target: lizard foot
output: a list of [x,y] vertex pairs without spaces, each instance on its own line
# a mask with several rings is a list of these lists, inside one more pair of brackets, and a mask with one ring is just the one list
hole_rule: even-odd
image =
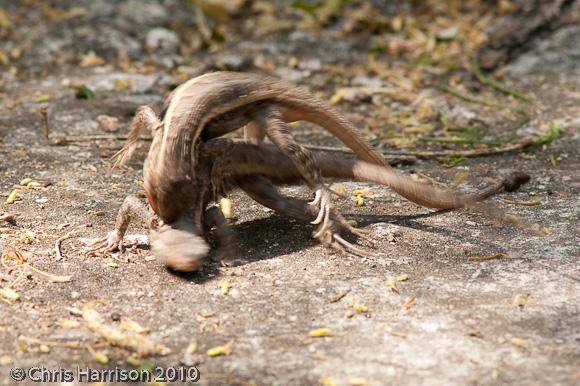
[[119,232],[114,230],[109,232],[106,237],[100,239],[90,244],[89,243],[89,248],[84,254],[85,257],[93,256],[101,253],[105,253],[117,251],[123,252],[122,243],[122,238]]
[[[333,222],[336,221],[349,232],[352,234],[374,246],[374,241],[369,236],[369,232],[353,227],[340,213],[333,208],[329,194],[333,192],[328,191],[323,188],[316,191],[315,199],[308,204],[315,206],[319,206],[320,208],[317,218],[311,223],[320,225],[314,234],[314,238],[319,238],[327,230],[333,228]],[[349,243],[342,239],[341,245]]]
[[190,272],[197,271],[201,266],[204,257],[206,257],[209,251],[209,246],[204,239],[189,230],[175,228],[168,225],[161,225],[159,229],[151,232],[150,236],[152,253],[169,268],[177,271]]
[[327,246],[340,252],[345,252],[359,256],[364,257],[374,256],[374,253],[365,250],[358,247],[342,238],[340,235],[331,229],[325,229],[327,230],[319,231],[315,232],[313,236],[319,240],[322,244]]

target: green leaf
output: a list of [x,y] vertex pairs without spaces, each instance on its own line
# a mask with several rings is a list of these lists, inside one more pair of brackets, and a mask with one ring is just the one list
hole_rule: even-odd
[[550,122],[548,126],[548,132],[545,134],[539,137],[535,140],[535,144],[538,145],[542,145],[547,144],[557,139],[561,136],[562,132],[562,129],[558,128],[553,122]]
[[446,157],[445,162],[450,166],[457,166],[463,164],[466,160],[467,159],[463,156],[459,155],[450,155]]
[[302,0],[294,0],[291,5],[292,8],[300,10],[306,13],[312,17],[316,19],[317,19],[316,11],[322,6],[321,2],[314,3],[310,3]]
[[71,84],[69,87],[76,90],[76,94],[77,98],[86,99],[91,99],[95,97],[94,93],[89,87],[84,84]]

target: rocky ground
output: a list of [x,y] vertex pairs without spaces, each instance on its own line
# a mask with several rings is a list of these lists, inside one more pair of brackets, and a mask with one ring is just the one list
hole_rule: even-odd
[[[493,74],[511,89],[533,98],[530,104],[477,81],[465,60],[478,33],[450,17],[433,19],[440,29],[433,49],[418,16],[416,31],[408,18],[399,29],[396,9],[377,5],[390,21],[389,40],[358,20],[356,3],[327,21],[320,12],[316,22],[301,11],[283,4],[255,1],[249,12],[237,0],[200,20],[190,2],[121,1],[37,2],[0,2],[0,215],[13,214],[0,220],[0,300],[0,384],[13,384],[9,369],[42,366],[49,369],[87,367],[97,369],[196,366],[201,374],[199,384],[216,385],[466,385],[573,385],[580,382],[580,303],[579,232],[580,150],[580,27],[568,26],[530,43],[530,49]],[[273,74],[309,88],[362,128],[371,142],[389,155],[406,154],[412,162],[400,167],[403,172],[426,175],[461,190],[472,191],[515,169],[529,173],[533,180],[515,193],[504,193],[490,200],[498,212],[490,215],[474,209],[441,213],[417,207],[384,188],[353,182],[342,182],[348,196],[337,201],[340,211],[371,232],[377,254],[364,258],[335,253],[311,239],[312,226],[278,216],[236,191],[231,197],[243,266],[223,268],[211,253],[201,272],[189,275],[173,274],[152,258],[143,229],[132,227],[124,254],[84,257],[85,244],[108,233],[124,196],[142,193],[140,168],[149,142],[145,142],[127,168],[111,171],[109,157],[123,145],[120,140],[137,106],[148,103],[158,110],[167,91],[189,77],[216,69],[254,71]],[[459,157],[494,141],[500,149],[532,136],[537,145],[483,157]],[[335,141],[308,124],[297,128],[300,141],[336,147]],[[309,197],[305,187],[284,187],[285,194]],[[504,212],[522,219],[516,227],[501,219]],[[355,205],[353,191],[363,190],[364,207]],[[49,140],[39,112],[46,106]],[[550,127],[562,129],[560,135],[547,139]],[[463,97],[443,91],[441,83],[459,92]],[[118,125],[104,123],[103,115],[118,119]],[[26,177],[40,185],[19,186]],[[62,256],[56,255],[55,242],[60,241]],[[425,156],[425,151],[440,152],[440,157]],[[433,53],[429,60],[415,50]],[[466,129],[479,128],[474,138]],[[211,349],[228,355],[210,356]]]

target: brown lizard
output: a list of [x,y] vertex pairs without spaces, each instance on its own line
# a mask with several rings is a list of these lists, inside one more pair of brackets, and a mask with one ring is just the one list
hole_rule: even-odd
[[[322,176],[311,152],[296,142],[290,134],[287,122],[302,120],[317,124],[330,132],[351,149],[360,159],[389,168],[384,158],[369,145],[357,129],[347,120],[333,111],[327,104],[315,98],[307,91],[275,78],[250,73],[216,72],[196,77],[186,82],[173,91],[166,103],[167,109],[163,121],[159,121],[154,111],[147,106],[142,106],[134,118],[127,143],[117,155],[117,164],[122,164],[130,157],[142,130],[149,128],[156,132],[144,168],[144,182],[148,200],[153,209],[166,224],[184,224],[180,219],[195,203],[202,202],[195,198],[201,185],[196,182],[197,147],[200,143],[246,126],[245,133],[246,140],[251,143],[260,143],[266,135],[291,160],[303,179],[317,194],[311,204],[320,210],[313,221],[318,227],[315,237],[326,243],[333,238],[333,218],[348,228],[348,223],[337,213],[331,217],[333,206],[329,190],[324,187]],[[194,209],[193,213],[200,217],[203,211]]]
[[[232,187],[238,186],[256,201],[285,215],[303,220],[312,220],[317,214],[315,209],[305,201],[281,196],[272,183],[278,184],[301,183],[301,175],[291,160],[271,146],[237,143],[224,139],[214,139],[202,144],[199,148],[198,165],[196,174],[205,180],[201,203],[197,208],[203,215],[198,216],[190,210],[184,218],[185,223],[178,227],[172,227],[155,221],[156,215],[135,197],[128,197],[119,211],[115,230],[95,245],[106,251],[111,251],[121,247],[122,238],[132,217],[152,227],[151,242],[153,252],[171,268],[184,271],[197,270],[210,249],[203,236],[214,226],[221,256],[230,256],[234,254],[231,232],[221,211],[215,207],[206,210],[207,206],[219,196],[225,195]],[[324,177],[342,178],[375,183],[385,185],[409,200],[423,206],[441,209],[450,209],[464,207],[484,199],[503,190],[512,191],[529,180],[529,176],[516,172],[502,181],[474,194],[457,194],[417,182],[392,169],[357,160],[342,160],[316,154],[316,161]],[[333,239],[326,244],[341,246],[355,252],[363,252],[340,237],[337,229],[333,229]]]

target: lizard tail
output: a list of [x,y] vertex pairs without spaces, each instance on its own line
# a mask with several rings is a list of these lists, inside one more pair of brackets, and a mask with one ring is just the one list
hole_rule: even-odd
[[[473,194],[461,194],[446,190],[438,189],[432,186],[417,182],[402,174],[392,169],[387,169],[383,167],[359,161],[355,161],[350,170],[352,179],[385,185],[390,187],[394,191],[405,198],[421,206],[438,209],[453,209],[465,207],[486,199],[487,198],[504,190],[508,191],[512,191],[516,189],[521,185],[529,181],[529,176],[520,172],[513,173],[503,180]],[[332,172],[335,166],[327,165],[321,165],[324,174],[333,174]],[[344,178],[344,169],[340,173]]]
[[132,121],[131,125],[125,145],[116,153],[111,158],[114,162],[113,169],[123,166],[131,157],[137,146],[143,130],[149,128],[154,135],[155,130],[161,126],[161,124],[155,112],[148,106],[141,106],[137,111]]

